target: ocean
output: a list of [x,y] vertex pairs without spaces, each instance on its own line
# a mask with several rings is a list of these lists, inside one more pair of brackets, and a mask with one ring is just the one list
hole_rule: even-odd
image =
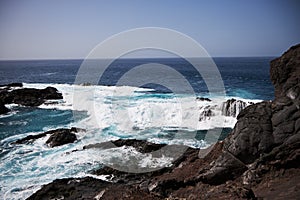
[[[236,122],[236,118],[241,109],[253,103],[274,99],[274,89],[269,77],[269,64],[273,57],[246,57],[244,58],[213,58],[219,70],[224,83],[226,99],[211,95],[203,79],[186,60],[177,58],[121,59],[114,61],[99,80],[98,85],[90,85],[88,82],[82,85],[74,85],[77,73],[84,60],[52,60],[0,61],[0,85],[15,82],[22,82],[25,87],[35,88],[56,87],[63,95],[63,100],[50,101],[36,108],[25,107],[12,104],[7,106],[12,111],[0,117],[0,199],[23,199],[28,197],[42,186],[58,178],[92,176],[91,171],[100,167],[114,159],[129,159],[132,154],[140,159],[140,165],[149,167],[164,166],[172,160],[169,156],[159,159],[146,155],[136,153],[132,148],[121,148],[117,151],[101,150],[94,149],[82,150],[85,145],[120,139],[141,139],[156,143],[173,144],[182,144],[196,148],[204,148],[218,140],[222,140],[232,129]],[[177,93],[162,85],[153,83],[147,83],[140,88],[130,85],[116,85],[122,76],[137,66],[148,64],[151,68],[151,63],[157,63],[171,67],[181,74],[189,83],[193,89],[193,95],[181,87],[179,80],[161,72],[161,79],[168,80],[176,89]],[[36,134],[53,129],[77,127],[88,130],[77,134],[77,142],[49,149],[45,144],[47,137],[38,139],[30,144],[14,145],[13,142],[28,135]],[[208,98],[209,100],[197,100],[194,96]],[[137,76],[133,78],[141,82],[142,77]],[[73,98],[75,93],[80,94],[78,98]],[[91,91],[94,96],[84,95]],[[235,101],[226,102],[234,97]],[[216,134],[217,138],[208,136]],[[91,109],[86,105],[93,105]]]

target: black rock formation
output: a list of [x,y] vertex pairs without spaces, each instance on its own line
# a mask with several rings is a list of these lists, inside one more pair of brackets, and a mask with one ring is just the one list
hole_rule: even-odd
[[[219,184],[238,177],[244,173],[249,175],[259,168],[259,163],[264,163],[265,167],[271,169],[274,163],[273,162],[283,163],[287,162],[290,167],[299,167],[300,159],[299,151],[300,143],[300,110],[299,106],[300,98],[299,92],[300,84],[300,44],[285,52],[282,57],[276,59],[271,62],[271,79],[275,87],[275,100],[271,102],[264,102],[249,106],[238,115],[238,121],[230,135],[225,139],[223,147],[223,152],[215,162],[212,168],[203,175],[203,180],[208,183]],[[232,176],[232,164],[228,165],[230,159],[232,162],[239,161],[239,164],[234,164],[234,167],[243,168],[243,170],[236,171]],[[247,180],[244,181],[248,183],[258,180],[250,180],[249,176],[245,176]],[[285,166],[277,164],[276,166],[280,166],[285,170]],[[280,161],[275,160],[280,159]]]
[[15,144],[27,144],[33,142],[34,142],[34,140],[44,137],[47,135],[50,135],[49,139],[46,142],[47,145],[51,147],[53,147],[63,145],[68,143],[72,143],[77,140],[75,133],[82,131],[84,131],[84,129],[81,129],[73,127],[70,129],[63,129],[65,128],[52,130],[46,132],[35,135],[29,135],[24,138],[18,140],[12,143]]
[[222,104],[222,115],[227,116],[237,117],[237,115],[248,105],[243,101],[234,99],[234,98],[228,100]]
[[47,100],[56,99],[62,99],[63,97],[61,93],[59,93],[57,89],[53,87],[48,87],[44,89],[25,88],[17,89],[13,89],[12,92],[10,87],[19,86],[18,87],[22,85],[17,84],[12,84],[12,86],[11,85],[7,85],[7,87],[3,89],[0,89],[0,101],[4,104],[9,104],[13,103],[25,106],[32,106],[30,107],[38,106],[42,104]]

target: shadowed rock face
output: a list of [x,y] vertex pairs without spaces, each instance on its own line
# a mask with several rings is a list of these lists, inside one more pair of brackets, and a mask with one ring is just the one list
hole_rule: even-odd
[[276,98],[285,97],[287,96],[294,100],[294,99],[298,99],[299,101],[300,90],[299,86],[300,82],[300,44],[297,45],[292,47],[280,57],[271,61],[271,66],[270,70],[271,80],[274,85],[275,89],[275,96]]
[[[291,167],[299,167],[295,164],[300,162],[299,158],[300,130],[300,114],[299,105],[300,97],[299,93],[300,79],[300,44],[288,50],[282,57],[276,59],[271,62],[271,78],[275,88],[275,100],[271,102],[264,102],[249,106],[238,115],[238,121],[233,131],[224,142],[223,153],[216,161],[211,169],[203,175],[203,179],[208,183],[221,183],[238,177],[249,169],[248,165],[252,164],[257,167],[251,167],[252,171],[258,170],[261,166],[257,163],[260,158],[259,163],[267,163],[280,158],[282,160],[276,165],[284,168],[288,165]],[[232,176],[233,167],[238,167],[239,170]],[[282,164],[286,162],[290,164]]]

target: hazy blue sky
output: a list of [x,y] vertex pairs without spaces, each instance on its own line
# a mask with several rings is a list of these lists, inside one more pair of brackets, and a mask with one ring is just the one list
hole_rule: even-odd
[[109,0],[105,1],[83,0],[0,0],[0,59],[65,58],[83,58],[100,42],[112,35],[128,29],[151,26],[169,28],[179,31],[195,39],[213,56],[278,56],[290,46],[300,42],[300,11],[300,1],[294,0],[254,0],[250,1],[238,0],[185,1],[167,0]]

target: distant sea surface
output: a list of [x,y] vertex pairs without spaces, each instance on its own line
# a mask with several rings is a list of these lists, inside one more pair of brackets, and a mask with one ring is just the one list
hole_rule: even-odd
[[[269,64],[273,57],[251,57],[223,58],[213,58],[220,72],[225,86],[227,96],[238,96],[242,98],[269,100],[273,98],[273,87],[270,80],[269,71]],[[27,61],[0,61],[0,68],[1,72],[0,77],[0,84],[4,84],[13,82],[36,83],[46,83],[73,84],[75,80],[78,70],[83,61],[84,60],[29,60]],[[204,82],[186,60],[175,58],[164,58],[162,59],[156,58],[154,59],[121,59],[114,61],[104,75],[99,82],[99,85],[114,85],[123,74],[133,68],[140,65],[150,63],[157,63],[166,65],[172,67],[185,76],[186,79],[189,80],[195,91],[200,93],[206,90]],[[165,88],[159,86],[154,87],[158,93],[165,92]],[[162,74],[162,78],[165,78],[166,74]]]
[[[114,151],[89,149],[80,151],[85,145],[119,139],[133,138],[146,140],[157,143],[174,144],[183,144],[191,147],[204,148],[219,139],[223,139],[234,127],[238,113],[245,106],[265,100],[273,100],[274,90],[270,80],[269,69],[269,64],[273,57],[249,57],[245,58],[213,58],[219,70],[225,86],[226,98],[221,99],[216,96],[209,96],[206,85],[202,78],[186,60],[174,58],[156,59],[120,59],[113,62],[100,79],[97,86],[73,85],[83,60],[50,60],[16,61],[0,61],[0,85],[16,82],[23,82],[23,87],[36,88],[55,87],[62,93],[64,99],[56,101],[51,101],[36,108],[23,107],[12,104],[7,106],[12,110],[8,114],[0,116],[0,199],[23,199],[28,197],[36,191],[43,185],[60,178],[89,176],[91,171],[100,167],[111,159],[124,159],[129,158],[133,150],[129,148],[119,148],[119,151]],[[189,82],[197,96],[210,98],[211,101],[196,100],[194,96],[181,89],[180,81],[163,73],[158,78],[171,80],[180,93],[176,96],[166,87],[156,84],[146,84],[142,89],[129,86],[115,86],[119,79],[127,72],[139,65],[157,63],[169,66],[178,71]],[[86,133],[77,133],[78,142],[53,148],[46,147],[45,143],[47,137],[38,139],[31,144],[14,145],[13,142],[28,135],[37,134],[53,129],[76,127],[87,129]],[[166,157],[153,161],[153,158],[143,154],[135,153],[135,157],[141,159],[141,166],[162,165],[169,162],[171,158]],[[232,101],[227,113],[223,112],[227,100],[232,98],[240,101]],[[73,98],[74,91],[81,93],[80,98]],[[213,136],[215,132],[219,138],[205,137],[209,134]],[[93,90],[93,98],[85,94]],[[93,112],[88,108],[86,104],[93,105]],[[76,108],[75,101],[80,102]],[[196,127],[192,122],[196,120]],[[137,80],[142,78],[137,76]],[[103,67],[100,63],[99,68]]]

